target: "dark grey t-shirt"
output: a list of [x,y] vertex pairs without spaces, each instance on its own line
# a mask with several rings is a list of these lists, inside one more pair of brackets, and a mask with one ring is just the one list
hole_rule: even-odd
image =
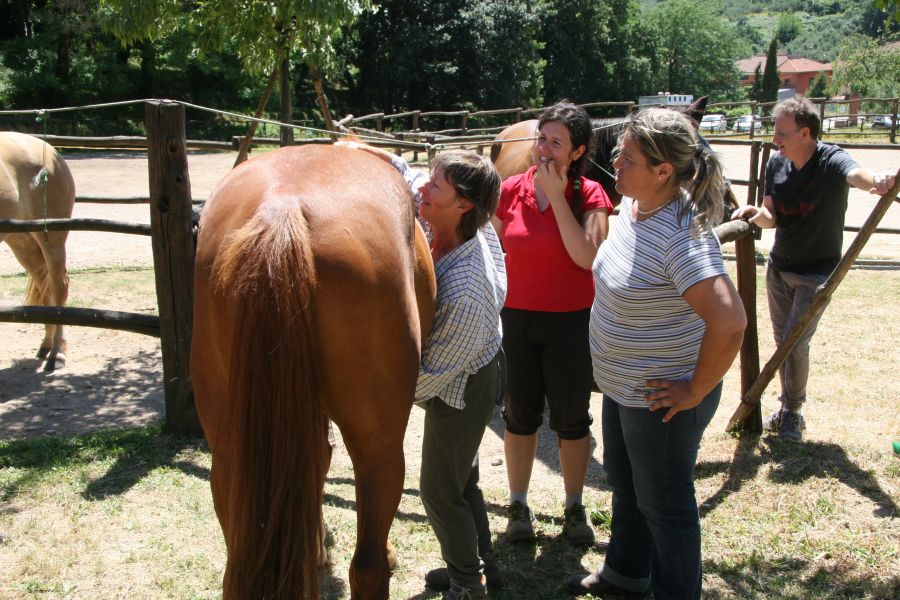
[[779,270],[803,274],[828,274],[835,268],[842,254],[842,238],[849,186],[846,180],[847,174],[859,166],[846,152],[837,146],[818,141],[814,154],[801,169],[796,169],[792,162],[777,152],[769,159],[766,170],[765,194],[773,197],[776,222],[775,240],[770,256],[772,265]]

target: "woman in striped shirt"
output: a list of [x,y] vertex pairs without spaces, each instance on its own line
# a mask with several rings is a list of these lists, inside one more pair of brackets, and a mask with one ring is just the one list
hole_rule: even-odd
[[616,188],[623,196],[620,215],[593,262],[595,296],[590,319],[590,343],[595,380],[603,394],[602,435],[607,479],[613,491],[611,537],[603,566],[594,575],[569,577],[565,586],[570,593],[642,595],[652,587],[655,598],[701,598],[700,525],[692,476],[701,438],[719,403],[723,378],[738,352],[746,323],[743,305],[724,268],[720,247],[712,228],[723,219],[724,182],[720,160],[700,143],[689,120],[681,114],[667,109],[647,109],[637,114],[621,137],[615,154]]

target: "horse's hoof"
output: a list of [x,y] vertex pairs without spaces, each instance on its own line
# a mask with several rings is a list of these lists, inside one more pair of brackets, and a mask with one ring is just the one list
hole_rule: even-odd
[[45,372],[52,372],[58,369],[63,368],[66,364],[66,357],[63,353],[59,353],[54,356],[50,356],[47,360],[44,369]]
[[51,350],[50,346],[44,346],[42,345],[39,349],[36,356],[38,359],[43,360],[47,358]]
[[388,542],[387,547],[387,558],[388,566],[390,571],[394,571],[398,564],[398,555],[396,550],[390,542]]

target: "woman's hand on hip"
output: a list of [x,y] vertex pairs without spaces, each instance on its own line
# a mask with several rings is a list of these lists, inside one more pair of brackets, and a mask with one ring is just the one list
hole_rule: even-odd
[[694,392],[690,381],[654,380],[649,380],[645,383],[647,388],[655,388],[655,391],[650,392],[645,395],[645,401],[652,412],[665,408],[669,408],[661,420],[666,424],[679,412],[695,408],[703,399],[704,395],[698,395]]

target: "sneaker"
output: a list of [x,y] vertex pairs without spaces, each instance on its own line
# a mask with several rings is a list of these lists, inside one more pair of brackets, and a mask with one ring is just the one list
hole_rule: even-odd
[[442,600],[485,600],[488,598],[485,585],[485,579],[483,575],[481,583],[473,585],[460,585],[451,581],[450,589],[444,592],[442,596]]
[[[449,573],[447,567],[443,567],[429,570],[425,576],[425,584],[427,588],[437,591],[448,591],[451,587],[451,583]],[[502,576],[498,565],[494,560],[484,559],[484,572],[486,587],[491,590],[502,588],[503,584]]]
[[534,527],[535,516],[528,506],[519,501],[514,501],[506,508],[508,519],[506,530],[508,541],[514,542],[534,540],[536,537]]
[[770,415],[765,419],[763,424],[765,431],[776,432],[779,438],[787,441],[796,442],[802,442],[802,432],[806,430],[805,420],[802,414],[789,411],[784,409],[780,409]]
[[574,545],[580,545],[593,544],[595,540],[595,532],[588,520],[586,514],[585,506],[580,504],[575,504],[564,511],[564,521],[562,535],[568,542]]
[[763,427],[764,431],[773,432],[777,432],[780,426],[781,421],[782,409],[778,409],[763,419]]

